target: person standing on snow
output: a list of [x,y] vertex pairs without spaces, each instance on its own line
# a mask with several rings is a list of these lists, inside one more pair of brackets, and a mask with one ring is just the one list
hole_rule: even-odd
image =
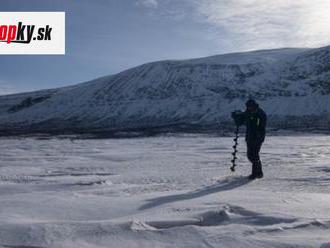
[[267,115],[252,98],[246,102],[246,112],[237,111],[233,112],[232,116],[237,126],[246,125],[246,134],[245,138],[247,146],[247,156],[249,160],[252,164],[252,172],[248,179],[254,179],[263,177],[262,165],[261,163],[259,154],[262,144],[264,141],[266,133]]

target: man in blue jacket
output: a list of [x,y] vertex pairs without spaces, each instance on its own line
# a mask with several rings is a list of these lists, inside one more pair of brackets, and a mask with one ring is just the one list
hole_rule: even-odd
[[246,134],[245,138],[247,145],[247,156],[249,160],[252,164],[252,172],[248,179],[254,179],[263,177],[262,165],[260,159],[259,153],[263,142],[264,142],[266,132],[267,116],[266,114],[252,98],[246,102],[246,112],[233,112],[232,116],[237,126],[246,125]]

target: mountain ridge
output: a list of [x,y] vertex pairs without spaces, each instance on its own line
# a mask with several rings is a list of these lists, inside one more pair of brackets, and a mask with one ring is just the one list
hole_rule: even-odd
[[271,127],[289,129],[301,128],[328,129],[330,117],[330,46],[314,49],[290,48],[254,51],[211,56],[209,57],[184,60],[169,60],[147,63],[118,73],[75,85],[54,89],[0,96],[0,130],[2,134],[11,133],[51,132],[66,133],[98,133],[137,130],[192,130],[199,131],[208,130],[212,131],[223,130],[232,125],[230,118],[230,111],[243,108],[247,98],[255,98],[268,113]]

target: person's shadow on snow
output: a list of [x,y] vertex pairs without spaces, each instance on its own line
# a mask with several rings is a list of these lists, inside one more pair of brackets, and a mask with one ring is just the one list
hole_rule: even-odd
[[213,185],[207,186],[203,188],[193,191],[182,194],[179,194],[166,196],[154,198],[147,200],[148,202],[140,207],[139,210],[143,210],[151,208],[168,203],[185,200],[188,200],[205,196],[206,195],[215,193],[223,191],[228,191],[247,184],[252,181],[245,177],[234,177],[236,178],[226,179],[217,183]]

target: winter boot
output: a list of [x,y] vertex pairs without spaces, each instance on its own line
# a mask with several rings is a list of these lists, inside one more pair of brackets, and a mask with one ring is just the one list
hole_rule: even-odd
[[257,162],[255,166],[256,170],[255,168],[256,172],[256,178],[263,178],[263,176],[262,165],[260,161],[258,163]]
[[256,179],[257,175],[256,167],[254,163],[252,166],[252,173],[247,177],[251,180],[252,180]]

